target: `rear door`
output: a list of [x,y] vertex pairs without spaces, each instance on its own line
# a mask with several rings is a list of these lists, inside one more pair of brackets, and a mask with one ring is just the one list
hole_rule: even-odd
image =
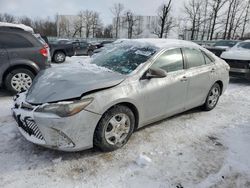
[[3,44],[6,49],[7,49],[9,57],[10,63],[11,63],[15,60],[30,60],[34,62],[38,61],[37,60],[37,56],[39,53],[39,48],[35,48],[32,43],[21,35],[14,33],[7,33],[7,32],[4,34],[6,38],[3,40]]
[[215,71],[213,66],[212,63],[206,63],[206,60],[204,55],[202,51],[197,49],[188,48],[184,48],[183,51],[186,67],[186,76],[188,81],[187,98],[186,105],[186,109],[189,109],[198,106],[202,104],[206,98],[213,81],[212,75],[214,71]]
[[3,42],[6,37],[7,36],[3,35],[5,34],[0,32],[0,79],[3,80],[1,79],[5,70],[11,65],[8,64],[10,64],[8,55],[7,51],[4,47]]

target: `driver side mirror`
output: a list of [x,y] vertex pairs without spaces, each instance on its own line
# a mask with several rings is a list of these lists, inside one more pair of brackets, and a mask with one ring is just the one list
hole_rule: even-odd
[[159,78],[163,78],[167,76],[167,74],[165,70],[153,68],[151,68],[147,70],[142,77],[141,80],[146,79]]

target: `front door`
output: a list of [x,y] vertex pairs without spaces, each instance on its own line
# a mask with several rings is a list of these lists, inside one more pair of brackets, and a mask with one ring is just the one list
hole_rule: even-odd
[[184,110],[186,98],[187,88],[186,71],[185,73],[182,53],[180,49],[172,49],[166,51],[158,58],[155,61],[150,68],[161,69],[165,70],[167,72],[167,76],[163,78],[156,78],[141,80],[140,83],[140,89],[144,96],[143,110],[143,114],[141,114],[142,124],[150,123],[167,117]]

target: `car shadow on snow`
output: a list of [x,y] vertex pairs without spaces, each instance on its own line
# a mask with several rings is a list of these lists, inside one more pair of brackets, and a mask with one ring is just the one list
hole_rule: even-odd
[[191,109],[187,111],[174,115],[164,119],[158,121],[147,125],[140,128],[135,131],[140,131],[146,129],[150,127],[152,127],[165,122],[169,121],[178,117],[180,117],[186,119],[191,119],[195,114],[205,112],[202,109],[202,107],[198,107]]
[[4,88],[0,87],[0,97],[6,97],[11,96],[9,97],[14,96],[14,95],[9,92]]

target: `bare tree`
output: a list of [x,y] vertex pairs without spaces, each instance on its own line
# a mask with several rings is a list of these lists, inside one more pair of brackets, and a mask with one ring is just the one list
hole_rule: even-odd
[[247,1],[247,5],[246,8],[247,6],[244,18],[242,31],[241,36],[242,39],[244,36],[247,23],[248,21],[249,23],[249,16],[250,4],[250,0]]
[[113,25],[109,24],[111,25],[106,26],[104,29],[104,33],[103,37],[106,38],[113,38],[112,32],[113,30]]
[[230,17],[232,7],[234,0],[228,0],[228,4],[227,15],[225,26],[225,30],[223,36],[223,37],[225,40],[227,35],[228,29],[228,28]]
[[189,0],[188,4],[184,4],[184,6],[185,12],[188,17],[189,21],[190,21],[192,26],[191,27],[191,40],[194,40],[195,34],[200,23],[200,14],[202,2],[201,0]]
[[159,19],[158,22],[158,26],[156,27],[154,32],[159,38],[163,38],[164,36],[164,34],[166,38],[170,30],[173,26],[173,17],[171,15],[172,4],[172,0],[168,0],[168,2],[159,7],[158,11],[158,15]]
[[118,38],[118,36],[120,28],[121,16],[124,9],[124,8],[123,4],[119,3],[115,3],[117,4],[114,4],[112,8],[110,9],[115,18],[114,17],[115,21],[115,38]]
[[209,6],[208,8],[209,2],[209,0],[205,0],[205,4],[203,4],[202,9],[203,11],[204,9],[203,22],[202,27],[201,40],[204,40],[206,32],[207,33],[208,33],[207,31],[208,29],[208,25],[210,24],[208,24],[210,19],[209,16],[209,8],[208,10]]
[[21,23],[25,25],[33,27],[32,26],[32,21],[29,17],[23,16],[25,17],[22,17],[18,19],[19,23]]
[[10,23],[14,23],[15,21],[15,17],[12,15],[6,13],[2,16],[4,17],[4,21]]
[[134,12],[128,11],[125,13],[125,20],[127,27],[128,38],[131,39],[133,36],[134,28],[138,19],[137,18],[133,13]]
[[226,0],[212,0],[212,18],[211,29],[210,40],[212,40],[214,35],[215,30],[215,26],[216,26],[219,13],[219,12],[225,4],[228,1]]
[[95,37],[97,28],[100,28],[102,24],[101,25],[101,21],[100,18],[99,13],[95,12],[93,12],[91,22],[92,35],[93,39]]
[[[70,28],[70,24],[68,19],[66,18],[68,17],[62,16],[58,16],[58,36],[65,36],[70,37],[71,35]],[[39,23],[35,23],[37,24],[37,27],[39,27]]]
[[50,18],[46,18],[48,19],[41,19],[33,21],[32,20],[32,24],[31,26],[37,34],[38,33],[42,35],[49,36],[56,36],[57,34],[57,29],[55,21],[51,21]]

